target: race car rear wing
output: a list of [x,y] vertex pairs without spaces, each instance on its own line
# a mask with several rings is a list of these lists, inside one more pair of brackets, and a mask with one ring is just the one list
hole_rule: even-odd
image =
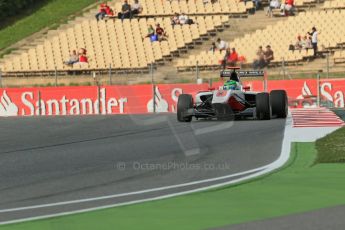
[[[239,77],[264,77],[265,75],[265,71],[259,70],[258,71],[254,70],[246,71],[236,70],[235,71]],[[222,70],[220,74],[221,77],[231,77],[231,76],[234,71],[234,70]]]
[[220,73],[220,77],[229,77],[230,79],[234,77],[234,73],[236,73],[236,78],[241,79],[239,78],[248,77],[252,78],[259,77],[263,77],[264,82],[263,83],[264,90],[266,93],[267,89],[267,72],[262,70],[255,70],[243,71],[238,69],[240,68],[229,68],[231,69],[222,70]]

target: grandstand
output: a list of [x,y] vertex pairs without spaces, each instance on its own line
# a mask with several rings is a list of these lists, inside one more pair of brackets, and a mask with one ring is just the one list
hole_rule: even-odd
[[[114,70],[129,69],[132,71],[147,69],[148,64],[160,61],[186,49],[204,36],[222,26],[222,20],[227,21],[226,17],[224,18],[218,15],[212,16],[198,16],[193,19],[199,24],[185,25],[173,28],[169,18],[157,18],[125,20],[123,23],[119,20],[98,21],[94,20],[85,20],[51,38],[21,54],[11,60],[7,60],[1,68],[6,72],[36,74],[40,72],[65,71],[73,69],[96,70],[106,70],[111,65]],[[63,61],[67,59],[71,50],[78,50],[79,47],[86,47],[90,61],[88,65],[80,64],[69,67],[63,64]],[[158,23],[162,24],[169,36],[167,41],[157,42],[150,42],[149,39],[141,40],[145,36],[148,25],[154,25]]]
[[[289,17],[288,20],[279,22],[273,26],[269,26],[263,30],[258,30],[241,38],[230,41],[230,46],[235,47],[239,54],[245,56],[250,65],[256,57],[256,51],[259,46],[271,45],[275,52],[275,58],[274,63],[280,63],[284,60],[286,63],[293,62],[300,62],[313,55],[312,51],[289,51],[288,49],[290,44],[295,44],[296,38],[299,35],[303,35],[315,25],[321,32],[319,36],[320,41],[318,50],[323,51],[335,49],[341,49],[343,44],[345,43],[345,31],[343,26],[342,26],[345,21],[345,11],[343,10],[320,11],[304,12],[295,17]],[[203,51],[198,55],[193,55],[185,60],[180,60],[177,66],[179,70],[187,69],[195,66],[197,61],[200,67],[210,67],[219,66],[219,60],[223,59],[224,53],[208,51]],[[337,33],[332,32],[337,30]]]
[[337,64],[341,63],[345,63],[345,51],[343,50],[338,50],[340,51],[335,51],[333,58],[334,58],[334,63]]
[[[230,1],[226,0],[220,0],[212,4],[209,2],[205,4],[201,1],[173,1],[151,0],[142,0],[141,3],[143,6],[143,13],[139,16],[144,17],[167,16],[171,16],[175,13],[186,13],[190,15],[207,15],[222,14],[236,16],[246,15],[248,10],[254,8],[253,2],[249,2],[246,4],[237,0]],[[117,2],[113,5],[116,12],[121,11],[121,2]]]
[[323,7],[325,10],[334,9],[345,9],[345,1],[341,0],[333,0],[329,1],[326,1]]
[[[239,0],[220,0],[213,4],[211,3],[203,4],[201,0],[185,1],[140,0],[145,11],[137,18],[122,21],[116,18],[97,22],[94,18],[97,9],[93,10],[88,14],[49,34],[45,39],[40,39],[27,48],[6,56],[0,61],[0,66],[4,76],[37,76],[48,75],[54,72],[65,74],[71,71],[78,71],[89,72],[93,71],[104,72],[110,69],[118,73],[142,73],[148,71],[148,67],[151,63],[164,64],[175,67],[179,70],[188,71],[197,64],[203,69],[213,69],[219,67],[219,61],[223,55],[219,52],[213,53],[206,51],[204,45],[200,46],[205,40],[214,39],[212,36],[232,25],[232,18],[237,16],[246,17],[254,7],[251,1],[246,4]],[[271,25],[229,40],[231,47],[235,47],[240,54],[246,56],[248,66],[254,58],[256,49],[260,45],[270,44],[274,48],[276,60],[274,64],[278,64],[284,60],[287,63],[304,62],[313,52],[288,52],[289,45],[294,43],[298,34],[303,34],[315,25],[321,30],[319,47],[324,51],[340,49],[345,40],[344,32],[341,28],[345,11],[341,11],[341,1],[333,0],[326,1],[322,6],[322,10],[302,11],[318,5],[318,0],[296,0],[295,4],[298,9],[298,15],[287,19],[276,18]],[[158,42],[150,42],[150,38],[141,39],[146,36],[148,25],[152,25],[161,24],[169,36],[166,41]],[[72,66],[62,64],[68,57],[71,50],[77,50],[85,47],[89,60],[89,64],[76,64]],[[175,12],[188,14],[195,24],[179,26],[172,26],[170,18]],[[123,1],[113,1],[109,4],[118,12]],[[336,52],[333,60],[340,60],[344,56],[344,52]],[[337,28],[338,34],[333,34],[334,28]],[[184,53],[191,54],[186,59]]]

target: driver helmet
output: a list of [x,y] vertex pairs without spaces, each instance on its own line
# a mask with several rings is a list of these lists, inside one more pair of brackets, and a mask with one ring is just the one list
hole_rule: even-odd
[[237,82],[233,80],[228,80],[230,81],[225,82],[223,88],[225,90],[236,90],[237,86]]

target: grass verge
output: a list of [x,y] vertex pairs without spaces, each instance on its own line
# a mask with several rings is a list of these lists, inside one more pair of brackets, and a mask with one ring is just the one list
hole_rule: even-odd
[[318,153],[315,163],[345,163],[345,127],[340,129],[339,129],[333,133],[330,134],[323,138],[316,141],[316,146]]
[[4,226],[0,227],[1,230],[6,230],[73,229],[100,229],[163,229],[167,230],[186,229],[205,229],[213,227],[235,224],[285,215],[345,204],[345,183],[343,179],[345,172],[345,164],[321,164],[311,167],[316,157],[315,143],[298,143],[293,145],[291,157],[289,161],[288,166],[277,172],[244,184],[212,191],[183,196],[170,199],[92,212],[23,223]]
[[1,30],[0,31],[0,47],[1,53],[5,54],[9,52],[5,49],[17,42],[45,28],[56,28],[60,24],[65,23],[67,17],[72,15],[76,15],[81,12],[81,10],[96,2],[93,0],[51,0],[28,16],[21,19]]

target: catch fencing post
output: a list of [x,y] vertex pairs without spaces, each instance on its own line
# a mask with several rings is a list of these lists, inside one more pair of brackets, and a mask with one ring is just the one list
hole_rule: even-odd
[[284,81],[286,76],[285,67],[285,59],[284,57],[282,61],[283,75],[283,79]]
[[97,85],[97,93],[98,97],[97,95],[98,99],[98,114],[102,114],[101,109],[101,90],[99,85]]
[[94,81],[94,85],[98,86],[97,78],[95,70],[94,72],[93,70],[92,75]]
[[58,84],[57,73],[57,67],[55,67],[55,73],[54,71],[55,77],[55,86],[56,88]]
[[327,80],[329,77],[330,66],[328,65],[330,65],[329,61],[329,57],[330,55],[328,51],[327,56]]
[[39,89],[38,94],[38,102],[39,110],[38,108],[39,114],[40,117],[42,115],[42,111],[41,98],[41,93]]
[[151,63],[151,71],[150,69],[151,75],[151,79],[153,99],[153,113],[156,113],[156,92],[154,78],[154,71],[153,67],[154,69],[153,63]]
[[110,62],[109,67],[109,85],[112,85],[112,66]]
[[196,64],[196,79],[198,83],[199,75],[199,62],[197,59]]
[[268,90],[268,85],[267,87],[268,82],[268,78],[267,71],[264,71],[264,92],[267,92]]
[[317,107],[320,107],[320,73],[318,73],[317,76]]

